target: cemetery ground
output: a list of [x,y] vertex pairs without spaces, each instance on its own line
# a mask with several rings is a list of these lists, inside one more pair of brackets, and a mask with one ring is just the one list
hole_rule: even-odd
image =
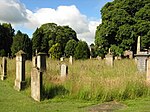
[[[120,60],[115,60],[114,67],[110,67],[105,64],[104,60],[98,60],[94,59],[90,60],[84,60],[74,61],[72,65],[69,64],[67,59],[63,62],[58,61],[49,59],[47,59],[47,71],[43,75],[43,99],[41,102],[37,102],[32,99],[30,94],[31,90],[30,85],[31,77],[30,79],[32,65],[31,61],[26,61],[26,85],[25,89],[19,92],[14,89],[15,73],[15,59],[8,59],[7,72],[7,76],[6,80],[0,82],[0,111],[11,112],[9,111],[24,112],[58,112],[56,111],[63,112],[70,112],[105,111],[103,110],[109,111],[114,110],[124,112],[133,111],[137,112],[149,111],[150,105],[150,86],[146,83],[145,78],[145,74],[140,74],[137,72],[136,65],[134,60],[126,60],[128,59]],[[65,80],[60,78],[60,67],[61,63],[66,63],[68,66],[68,76]],[[119,106],[114,105],[119,103]],[[112,102],[107,104],[106,102]]]

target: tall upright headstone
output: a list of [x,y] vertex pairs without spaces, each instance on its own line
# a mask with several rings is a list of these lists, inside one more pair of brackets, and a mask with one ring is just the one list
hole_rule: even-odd
[[21,49],[17,54],[16,52],[16,75],[15,84],[14,88],[19,91],[22,89],[24,89],[25,85],[25,51],[24,53]]
[[33,67],[31,73],[31,96],[34,100],[39,101],[41,101],[42,95],[42,71],[40,71],[37,67]]
[[32,57],[32,67],[37,67],[37,56],[33,56],[35,57]]
[[7,71],[7,59],[8,58],[4,57],[2,59],[1,72],[2,70],[1,74],[2,72],[1,76],[1,80],[5,80],[6,79]]
[[73,58],[74,57],[70,56],[69,61],[69,62],[72,66],[73,62]]
[[146,79],[149,84],[150,82],[150,58],[148,58],[147,61],[147,70]]
[[140,52],[140,36],[138,36],[137,43],[137,54],[141,53]]
[[40,70],[40,71],[44,72],[42,71],[46,71],[46,53],[43,53],[39,52],[37,56],[37,66]]
[[62,64],[61,67],[61,77],[63,78],[67,77],[68,73],[68,66],[66,64]]
[[114,63],[114,58],[109,48],[109,52],[105,57],[105,61],[106,65],[113,67]]

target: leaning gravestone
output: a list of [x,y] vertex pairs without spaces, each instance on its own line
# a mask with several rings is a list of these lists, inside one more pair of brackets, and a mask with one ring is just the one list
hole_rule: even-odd
[[61,77],[63,78],[67,77],[68,73],[68,66],[66,64],[62,64],[61,67]]
[[1,72],[2,70],[1,79],[1,80],[5,80],[6,79],[7,71],[7,59],[8,58],[4,57],[2,59]]
[[34,67],[33,69],[32,67],[31,76],[31,96],[34,100],[39,101],[41,101],[42,95],[42,73],[38,68]]
[[37,66],[40,70],[40,71],[44,72],[42,71],[46,71],[46,53],[40,53],[42,52],[38,53],[37,58]]
[[19,91],[25,87],[25,53],[21,50],[17,53],[16,54],[16,75],[15,84],[14,88]]

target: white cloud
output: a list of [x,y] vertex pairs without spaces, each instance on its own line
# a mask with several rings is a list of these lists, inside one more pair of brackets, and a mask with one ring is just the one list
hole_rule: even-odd
[[0,3],[0,20],[4,22],[14,23],[15,24],[25,22],[27,21],[26,14],[27,16],[26,10],[23,4],[22,4],[17,0],[1,0]]
[[94,41],[96,27],[99,23],[100,25],[100,21],[91,21],[84,15],[80,13],[80,12],[75,5],[69,6],[60,6],[56,9],[48,8],[43,8],[39,9],[34,12],[27,9],[26,9],[24,5],[17,0],[1,0],[0,3],[0,21],[9,22],[15,25],[19,23],[23,24],[20,26],[35,30],[36,28],[45,23],[51,23],[51,22],[55,23],[59,25],[68,25],[75,30],[79,39],[84,40],[90,44],[90,43]]

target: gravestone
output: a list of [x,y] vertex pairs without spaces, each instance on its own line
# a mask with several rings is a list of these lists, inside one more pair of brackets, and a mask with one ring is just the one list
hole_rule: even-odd
[[35,68],[32,68],[31,75],[31,96],[34,100],[39,101],[41,101],[42,95],[42,73],[37,67],[33,67]]
[[17,53],[16,54],[16,75],[15,84],[14,88],[19,91],[22,89],[24,89],[25,85],[25,53],[21,50]]
[[5,80],[6,79],[7,71],[7,59],[8,58],[4,57],[2,59],[1,72],[2,70],[1,74],[2,72],[1,76],[1,80]]
[[61,77],[67,77],[68,73],[68,66],[66,64],[62,64],[61,67]]
[[37,67],[37,56],[36,56],[32,58],[32,67]]
[[70,56],[69,61],[69,62],[72,66],[73,62],[73,58],[74,57]]
[[128,57],[129,59],[133,59],[133,51],[127,50],[125,51],[124,52],[124,57]]
[[147,63],[147,70],[146,79],[149,84],[150,82],[150,58],[148,58]]
[[40,53],[42,52],[38,53],[37,58],[37,66],[40,70],[41,71],[43,72],[46,71],[46,53]]
[[113,67],[114,63],[114,59],[113,55],[109,53],[109,55],[108,53],[105,57],[105,61],[106,65]]
[[142,73],[146,72],[147,68],[147,60],[149,56],[149,54],[147,54],[140,52],[142,53],[136,54],[135,54],[137,62],[137,67],[138,71]]
[[61,57],[60,60],[62,63],[64,61],[64,57]]
[[137,43],[137,54],[141,53],[140,52],[140,36],[138,36]]

